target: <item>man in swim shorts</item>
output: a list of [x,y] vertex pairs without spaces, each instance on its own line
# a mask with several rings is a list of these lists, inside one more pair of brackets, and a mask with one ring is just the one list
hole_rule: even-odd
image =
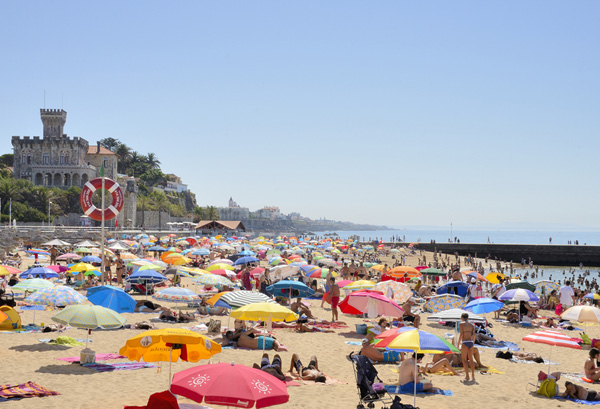
[[228,345],[236,341],[239,347],[257,350],[262,349],[268,350],[273,349],[276,351],[285,351],[287,349],[281,345],[279,341],[271,337],[265,336],[256,336],[252,333],[227,331],[225,334],[225,339]]
[[[461,355],[466,377],[464,381],[475,381],[475,375],[474,377],[475,368],[473,356],[473,352],[475,341],[475,326],[468,321],[469,316],[468,313],[464,313],[460,316],[462,321],[459,325],[460,336],[458,341],[461,348]],[[470,380],[468,370],[467,361],[469,361],[471,370],[472,377]]]
[[338,318],[338,311],[337,307],[339,302],[340,296],[340,291],[339,286],[335,282],[335,278],[331,276],[330,281],[330,292],[329,296],[332,307],[332,322],[335,322]]
[[299,359],[298,355],[294,353],[291,360],[291,364],[289,372],[293,374],[294,368],[302,380],[312,380],[318,382],[325,383],[326,379],[325,375],[319,370],[318,366],[318,362],[316,356],[312,356],[308,366],[305,367]]
[[414,393],[415,389],[415,382],[416,384],[416,392],[432,391],[433,392],[439,390],[438,388],[434,388],[431,382],[421,382],[418,378],[416,371],[415,359],[418,364],[424,356],[424,354],[419,354],[413,353],[412,357],[404,360],[400,366],[398,371],[399,375],[399,384],[401,391],[409,393]]
[[388,363],[395,363],[401,360],[399,352],[387,350],[381,351],[369,344],[369,340],[365,337],[362,341],[362,348],[360,352],[361,355],[365,356],[373,361],[377,362]]
[[282,364],[281,358],[277,353],[274,357],[272,362],[269,361],[268,353],[264,353],[260,365],[255,363],[253,366],[253,368],[259,369],[274,376],[282,381],[285,381],[285,376],[281,370]]

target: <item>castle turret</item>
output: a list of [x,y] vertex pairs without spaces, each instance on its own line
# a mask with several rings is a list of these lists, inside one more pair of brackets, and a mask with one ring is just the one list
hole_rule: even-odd
[[64,127],[66,120],[67,112],[61,109],[40,109],[41,119],[43,123],[43,137],[62,137],[64,132]]

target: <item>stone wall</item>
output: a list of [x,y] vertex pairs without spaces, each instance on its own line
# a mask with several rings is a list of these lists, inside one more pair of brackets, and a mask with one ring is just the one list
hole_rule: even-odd
[[159,224],[159,211],[144,211],[138,210],[136,218],[138,225],[143,225],[146,230],[151,229],[156,229],[167,230],[171,227],[166,223],[173,222],[191,222],[193,221],[191,217],[174,217],[165,212],[160,212],[161,214],[160,227]]

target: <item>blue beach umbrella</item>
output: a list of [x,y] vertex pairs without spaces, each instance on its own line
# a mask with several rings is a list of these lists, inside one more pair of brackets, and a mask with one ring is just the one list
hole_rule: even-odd
[[267,291],[277,296],[290,297],[306,297],[311,296],[315,294],[314,290],[313,290],[301,282],[292,280],[282,280],[272,285],[267,287]]
[[451,281],[439,287],[437,291],[437,295],[448,294],[455,294],[463,297],[466,295],[467,291],[469,285],[461,281]]
[[94,291],[90,294],[88,290],[88,300],[93,304],[108,308],[119,313],[131,313],[135,311],[136,301],[131,296],[118,287],[108,286],[103,286],[99,287],[92,287],[100,289]]
[[249,256],[245,256],[236,260],[233,264],[234,265],[243,265],[251,263],[255,263],[259,262],[259,259]]
[[89,255],[84,257],[79,261],[83,262],[88,263],[101,263],[102,261],[102,259],[96,256]]
[[463,309],[474,312],[476,314],[483,314],[496,311],[501,309],[505,305],[500,301],[489,298],[480,298],[472,301],[467,304]]
[[153,283],[159,283],[167,280],[167,278],[161,274],[151,269],[147,269],[149,270],[136,271],[126,278],[127,281],[139,281],[137,280],[145,281]]
[[202,249],[197,249],[191,252],[191,255],[198,256],[206,256],[210,254],[210,250],[209,250],[205,248],[200,248]]
[[58,273],[48,268],[44,267],[34,267],[20,274],[19,277],[24,279],[35,278],[54,278],[59,277]]
[[146,249],[146,251],[148,251],[163,252],[167,249],[161,246],[153,246]]

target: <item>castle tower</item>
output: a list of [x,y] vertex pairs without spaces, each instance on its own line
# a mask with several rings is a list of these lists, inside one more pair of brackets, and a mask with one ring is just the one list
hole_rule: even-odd
[[67,112],[61,109],[40,109],[41,119],[43,123],[43,137],[62,137],[64,132],[64,127],[66,120]]

